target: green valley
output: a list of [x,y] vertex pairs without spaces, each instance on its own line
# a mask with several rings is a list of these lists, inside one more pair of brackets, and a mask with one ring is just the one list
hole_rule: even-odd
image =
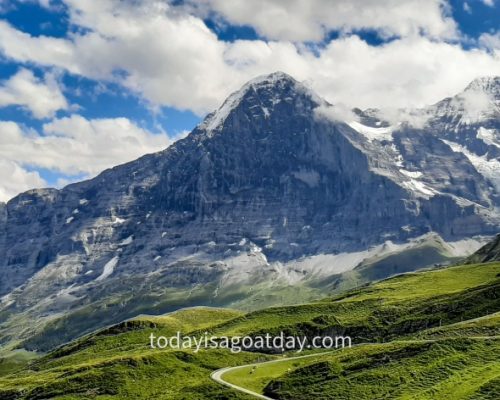
[[[500,386],[500,326],[499,322],[500,298],[500,262],[484,264],[460,265],[400,275],[312,303],[292,306],[273,307],[248,313],[232,310],[200,307],[182,310],[162,316],[142,315],[80,338],[9,372],[3,369],[0,379],[0,399],[136,399],[249,399],[253,397],[210,380],[210,374],[217,369],[234,366],[251,366],[228,371],[221,376],[225,381],[277,399],[386,399],[497,399]],[[148,335],[172,335],[178,331],[186,334],[199,335],[205,332],[220,336],[256,336],[264,333],[314,336],[339,334],[352,336],[354,347],[320,354],[296,360],[286,358],[301,355],[294,351],[279,355],[250,352],[233,353],[226,349],[209,349],[195,353],[191,350],[150,349]],[[270,360],[280,360],[269,364],[252,365]]]

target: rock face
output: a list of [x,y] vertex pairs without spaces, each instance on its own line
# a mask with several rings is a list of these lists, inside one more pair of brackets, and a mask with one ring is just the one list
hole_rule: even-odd
[[500,261],[500,235],[497,235],[495,239],[482,247],[474,253],[474,254],[467,258],[466,263],[470,264],[492,262],[496,262]]
[[[114,322],[139,312],[162,311],[195,304],[229,304],[248,295],[250,285],[267,285],[271,282],[296,283],[310,278],[312,271],[285,267],[297,259],[316,255],[358,252],[387,241],[402,242],[434,231],[447,241],[456,241],[476,235],[491,235],[500,229],[498,171],[500,144],[498,104],[498,79],[473,83],[467,90],[485,94],[492,103],[481,103],[483,110],[469,117],[467,100],[449,99],[416,113],[430,115],[424,129],[404,124],[391,126],[380,118],[360,111],[360,121],[341,121],[331,117],[334,108],[288,75],[276,73],[249,82],[185,138],[163,151],[105,171],[96,178],[60,189],[29,190],[0,207],[0,334],[6,342],[22,324],[33,319],[42,323],[23,327],[25,337],[37,332],[41,326],[62,330],[61,316],[83,315],[65,339],[99,325]],[[330,271],[322,267],[321,279],[339,272],[334,264]]]

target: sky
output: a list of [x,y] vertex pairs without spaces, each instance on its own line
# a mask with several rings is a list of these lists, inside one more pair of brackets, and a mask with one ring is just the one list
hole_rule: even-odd
[[0,201],[7,201],[19,193],[33,188],[62,187],[68,183],[92,177],[107,168],[165,148],[192,130],[207,113],[217,108],[228,95],[256,76],[281,70],[304,82],[331,103],[352,107],[419,107],[433,103],[459,92],[476,77],[500,75],[500,0],[119,0],[0,0]]

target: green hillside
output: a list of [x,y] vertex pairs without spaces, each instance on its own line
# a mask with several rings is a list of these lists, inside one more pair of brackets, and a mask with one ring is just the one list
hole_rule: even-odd
[[[500,371],[499,317],[500,305],[500,263],[487,264],[458,266],[401,275],[318,302],[288,307],[275,307],[246,314],[226,309],[197,308],[184,310],[163,316],[141,316],[86,336],[33,361],[25,368],[0,377],[0,399],[148,399],[249,399],[253,397],[225,387],[211,380],[210,373],[218,368],[243,365],[274,359],[281,361],[226,373],[223,378],[238,385],[282,399],[334,398],[353,399],[401,398],[444,399],[460,387],[460,398],[497,399]],[[244,352],[235,354],[227,350],[162,350],[149,348],[149,334],[169,336],[177,333],[198,335],[207,331],[217,335],[253,335],[284,332],[297,335],[343,334],[351,336],[355,347],[298,360],[287,360],[277,356]],[[286,356],[298,356],[295,351]]]
[[463,339],[404,342],[361,346],[298,367],[269,382],[263,390],[266,395],[278,399],[395,399],[457,400],[462,399],[500,399],[500,339]]
[[484,263],[489,262],[500,261],[500,234],[495,239],[485,245],[472,255],[468,257],[465,263],[473,264],[474,263]]

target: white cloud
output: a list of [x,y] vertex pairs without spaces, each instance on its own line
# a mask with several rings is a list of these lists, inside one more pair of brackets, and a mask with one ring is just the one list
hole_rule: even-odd
[[382,120],[387,121],[391,126],[396,126],[400,124],[406,124],[415,128],[419,129],[424,127],[428,121],[433,115],[431,111],[427,109],[416,109],[418,110],[404,109],[385,108],[378,110],[376,116]]
[[371,46],[355,36],[333,41],[321,52],[320,56],[310,62],[311,69],[310,74],[314,87],[332,103],[341,102],[351,106],[357,106],[361,108],[374,107],[390,107],[395,108],[418,107],[434,103],[444,98],[459,92],[471,81],[481,75],[500,75],[500,53],[492,54],[478,50],[465,50],[458,45],[434,41],[421,37],[396,40],[380,46]]
[[73,73],[79,74],[82,72],[78,66],[77,56],[75,46],[70,40],[45,36],[39,36],[35,37],[18,30],[5,21],[0,21],[0,51],[8,57],[16,61],[28,63],[35,63],[41,65],[54,66],[63,68]]
[[0,122],[0,160],[16,162],[24,166],[43,168],[70,175],[81,174],[92,176],[107,168],[132,160],[144,154],[163,150],[171,143],[165,133],[153,134],[139,127],[126,118],[104,119],[97,119],[89,120],[77,115],[51,121],[43,125],[43,136],[32,130],[23,129],[20,125],[13,122]]
[[[144,2],[142,7],[130,7],[128,3],[109,0],[80,2],[69,0],[72,22],[86,29],[85,33],[76,33],[66,39],[41,36],[35,37],[19,31],[5,22],[0,22],[0,51],[10,58],[22,62],[33,62],[40,65],[60,67],[72,73],[95,79],[116,81],[155,104],[166,104],[182,109],[190,109],[202,114],[216,105],[227,92],[227,85],[235,75],[224,61],[225,44],[219,41],[214,33],[208,29],[200,19],[187,15],[177,15],[163,2]],[[233,90],[238,85],[232,84]]]
[[[132,3],[114,0],[90,1],[66,0],[70,10],[70,19],[74,25],[85,28],[65,39],[42,36],[34,37],[19,31],[4,22],[0,24],[0,51],[15,60],[62,68],[70,72],[98,80],[112,80],[137,93],[153,105],[165,105],[192,110],[200,114],[213,110],[232,92],[248,80],[261,74],[282,70],[301,80],[308,80],[313,88],[330,101],[358,107],[393,107],[400,108],[426,105],[458,92],[477,76],[500,74],[500,53],[477,50],[466,50],[455,44],[413,35],[392,41],[380,46],[371,46],[356,36],[346,36],[332,41],[315,52],[302,45],[284,41],[239,40],[231,43],[221,41],[206,26],[201,19],[182,13],[183,9],[173,8],[162,2],[153,1]],[[435,7],[439,2],[428,1],[419,6],[418,15],[425,15],[426,20],[432,21],[437,12],[422,13],[424,6]],[[385,12],[406,14],[406,8],[384,6]],[[437,23],[435,28],[429,30],[436,34],[447,31]],[[359,17],[351,16],[345,20],[354,26]],[[377,9],[379,2],[373,1],[366,3]],[[413,10],[414,4],[411,0],[406,6]],[[416,22],[407,26],[419,26]]]
[[494,0],[482,0],[484,4],[490,7],[494,7]]
[[346,106],[342,104],[337,104],[335,105],[322,105],[318,107],[314,110],[316,115],[316,117],[323,118],[337,122],[344,122],[359,121],[359,117],[355,114],[351,108]]
[[58,84],[51,74],[46,75],[44,80],[36,78],[30,70],[24,69],[20,69],[16,74],[0,84],[0,107],[12,105],[17,105],[27,109],[37,118],[44,118],[53,116],[56,111],[68,108],[68,104]]
[[455,21],[449,16],[447,2],[440,0],[388,0],[384,1],[374,0],[304,0],[231,0],[198,0],[191,2],[194,8],[203,12],[213,11],[221,15],[231,23],[239,25],[248,25],[254,27],[258,33],[268,38],[276,40],[307,41],[320,41],[328,31],[337,30],[345,32],[364,29],[376,30],[384,36],[404,36],[424,34],[434,38],[452,38],[458,36]]
[[495,101],[489,94],[480,88],[474,88],[465,91],[454,99],[452,106],[463,110],[464,114],[463,118],[471,122],[476,122],[484,118],[485,113],[490,113],[496,111]]
[[10,160],[0,159],[0,202],[5,202],[19,193],[36,187],[38,188],[46,186],[46,182],[42,179],[36,171],[28,171],[15,162]]
[[491,51],[495,51],[495,50],[500,52],[500,32],[495,32],[497,33],[486,33],[482,34],[479,38],[479,44],[483,46],[485,48],[490,50]]

